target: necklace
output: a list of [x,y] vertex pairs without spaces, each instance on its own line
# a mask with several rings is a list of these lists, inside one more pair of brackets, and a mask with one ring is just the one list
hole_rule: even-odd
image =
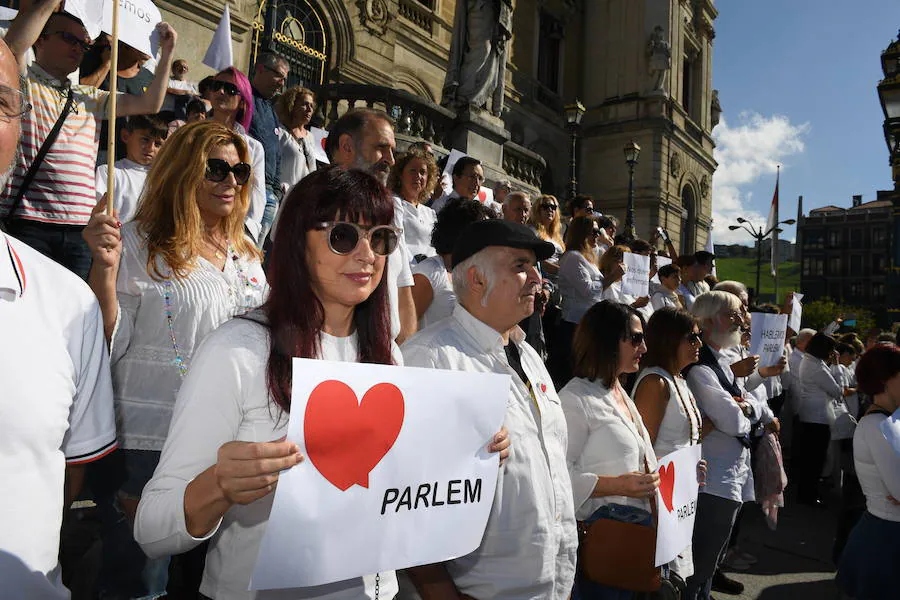
[[[174,322],[175,316],[173,295],[172,273],[169,278],[162,280],[164,305],[164,316],[172,345],[174,356],[172,363],[179,372],[180,377],[184,377],[188,369],[188,365],[176,335]],[[243,296],[242,301],[235,314],[240,314],[254,307],[254,300],[253,291],[261,287],[255,278],[248,278],[241,264],[239,256],[232,246],[230,240],[226,240],[228,246],[226,252],[231,258],[237,274]],[[229,294],[234,292],[229,286]]]

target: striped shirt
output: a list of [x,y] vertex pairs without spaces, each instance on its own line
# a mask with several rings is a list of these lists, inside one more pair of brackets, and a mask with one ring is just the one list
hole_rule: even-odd
[[28,67],[23,88],[26,97],[34,109],[22,119],[21,151],[16,161],[13,174],[0,201],[0,214],[6,214],[30,166],[34,161],[43,142],[49,134],[64,108],[69,85],[73,91],[73,107],[53,145],[42,162],[35,177],[16,210],[15,217],[45,223],[83,226],[87,224],[92,210],[96,203],[95,173],[99,136],[99,122],[106,115],[109,93],[90,86],[72,85],[68,80],[60,82],[35,63]]

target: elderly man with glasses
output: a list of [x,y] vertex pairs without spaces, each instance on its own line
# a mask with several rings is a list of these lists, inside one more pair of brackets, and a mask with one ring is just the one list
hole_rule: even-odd
[[[91,263],[90,252],[80,235],[97,201],[94,186],[94,172],[97,153],[96,135],[98,123],[107,117],[109,93],[90,86],[72,84],[68,76],[78,68],[92,41],[80,19],[59,10],[60,0],[35,0],[27,8],[23,8],[12,23],[5,39],[24,77],[23,94],[34,109],[22,119],[22,146],[11,177],[0,200],[0,214],[11,233],[85,279]],[[118,94],[116,116],[158,113],[164,101],[176,38],[175,31],[166,22],[156,26],[160,35],[161,55],[152,83],[142,95]],[[27,66],[28,51],[34,46],[35,62]],[[43,157],[39,152],[52,134],[53,138]]]
[[494,200],[490,199],[482,199],[480,195],[481,187],[485,181],[485,176],[481,161],[469,156],[464,156],[455,163],[452,170],[453,190],[434,201],[431,207],[437,214],[451,200],[459,198],[470,200],[478,200],[494,212],[497,217],[502,216],[502,205]]

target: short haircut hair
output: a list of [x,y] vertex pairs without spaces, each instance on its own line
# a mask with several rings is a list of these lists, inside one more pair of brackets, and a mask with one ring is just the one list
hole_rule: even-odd
[[54,19],[63,19],[68,20],[77,24],[86,30],[84,23],[77,17],[69,13],[60,11],[52,13],[48,19],[40,35],[49,35],[47,30],[50,26]]
[[659,278],[667,278],[675,274],[681,274],[681,268],[674,264],[667,264],[659,268],[658,273]]
[[681,340],[690,333],[698,323],[696,318],[688,311],[671,307],[664,307],[653,312],[647,323],[645,331],[647,351],[641,362],[641,368],[656,367],[661,367],[672,375],[676,375],[678,353]]
[[806,348],[805,352],[815,358],[825,360],[829,358],[831,352],[835,350],[837,344],[835,339],[829,335],[822,332],[817,332],[810,340]]
[[619,344],[628,333],[631,317],[637,317],[643,327],[644,320],[639,312],[626,304],[620,304],[611,300],[605,300],[593,305],[584,315],[575,330],[575,336],[572,342],[572,375],[594,381],[600,379],[606,387],[610,387],[615,379],[619,363]]
[[741,302],[736,295],[728,292],[720,291],[711,291],[698,295],[692,307],[692,312],[698,319],[703,320],[716,318],[723,311],[728,310],[739,311],[742,306]]
[[716,291],[723,291],[734,294],[739,297],[743,295],[749,299],[749,294],[746,286],[741,282],[733,280],[719,281],[713,288]]
[[501,188],[506,188],[512,192],[512,185],[509,179],[502,179],[497,181],[494,185],[492,189],[495,191]]
[[816,330],[809,328],[803,328],[797,334],[796,341],[808,340],[817,334]]
[[464,156],[457,160],[452,170],[452,176],[457,177],[462,176],[465,169],[469,166],[477,166],[482,164],[480,160],[470,156]]
[[529,195],[525,192],[521,191],[511,191],[504,199],[504,206],[509,205],[512,201],[517,200],[522,200],[526,201],[530,203],[531,199]]
[[896,376],[900,369],[900,349],[896,345],[884,344],[877,344],[862,355],[856,367],[856,375],[859,389],[864,393],[870,396],[874,396],[885,391],[886,382]]
[[777,306],[773,304],[769,303],[763,303],[755,306],[751,308],[751,312],[756,312],[768,314],[781,314],[781,309]]
[[705,266],[711,266],[716,257],[713,253],[703,250],[695,252],[694,256],[698,264]]
[[331,125],[326,142],[325,150],[330,160],[334,161],[334,155],[339,146],[340,138],[346,134],[351,136],[355,144],[361,141],[364,128],[372,121],[381,120],[389,124],[394,129],[394,122],[388,114],[379,110],[367,108],[356,108],[349,110]]
[[172,64],[173,70],[175,66],[182,65],[186,67],[188,66],[188,62],[184,59],[183,58],[179,58],[179,59],[174,60]]
[[586,194],[579,194],[575,195],[570,204],[570,208],[573,214],[575,210],[584,209],[587,204],[590,203],[593,205],[594,200],[592,195]]
[[194,98],[187,103],[185,107],[185,111],[186,115],[198,113],[207,113],[207,107],[205,103],[200,99]]
[[198,87],[199,94],[202,96],[207,92],[215,79],[215,76],[210,75],[204,78],[199,82]]
[[628,243],[631,252],[639,254],[645,252],[650,252],[654,247],[647,241],[642,239],[636,238]]
[[447,203],[442,210],[438,212],[436,221],[433,227],[431,239],[432,245],[438,255],[445,255],[452,254],[454,246],[463,230],[473,222],[494,218],[492,212],[477,200],[455,199]]
[[289,62],[283,57],[271,52],[265,52],[257,56],[256,65],[271,68],[277,68],[278,65],[283,65],[289,68]]
[[167,138],[169,131],[168,125],[157,115],[133,115],[127,118],[125,127],[131,133],[140,130],[148,131],[151,137],[164,140]]

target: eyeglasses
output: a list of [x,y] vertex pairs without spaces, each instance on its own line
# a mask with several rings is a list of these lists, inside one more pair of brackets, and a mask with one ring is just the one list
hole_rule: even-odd
[[691,332],[685,335],[684,338],[689,344],[701,343],[702,339],[702,331],[698,332]]
[[84,39],[77,36],[69,32],[63,31],[57,31],[47,35],[57,35],[65,42],[71,46],[79,46],[85,52],[91,49],[93,42],[85,42]]
[[645,334],[642,332],[630,332],[626,334],[625,339],[629,341],[633,347],[637,347],[644,343],[645,339]]
[[395,250],[399,241],[399,233],[396,228],[386,225],[377,226],[367,229],[354,223],[346,222],[323,222],[316,225],[315,229],[326,231],[329,248],[335,253],[341,255],[348,255],[356,249],[361,239],[367,239],[373,252],[380,256],[387,256]]
[[220,80],[213,80],[209,85],[210,91],[215,92],[224,91],[224,93],[230,96],[235,96],[239,95],[239,91],[236,85],[232,83]]
[[263,68],[271,73],[278,79],[283,80],[287,78],[287,74],[280,71],[274,68],[269,66],[263,65]]
[[549,211],[554,211],[558,210],[558,205],[554,204],[541,204],[541,209]]
[[20,91],[4,85],[0,85],[0,116],[7,120],[22,117],[32,110],[32,105],[26,101],[25,95]]
[[485,179],[484,176],[476,174],[465,174],[461,176],[473,180],[480,184],[484,183]]
[[244,162],[240,162],[232,166],[226,161],[222,159],[210,158],[207,162],[205,177],[208,181],[215,182],[221,182],[225,180],[229,173],[233,173],[235,180],[238,185],[246,184],[251,174],[251,165]]

